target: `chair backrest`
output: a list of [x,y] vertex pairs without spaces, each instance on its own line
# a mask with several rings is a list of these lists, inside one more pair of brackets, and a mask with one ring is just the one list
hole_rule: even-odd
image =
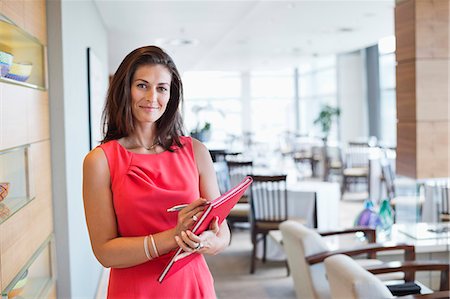
[[[440,220],[442,216],[450,214],[450,179],[439,179],[430,181],[425,183],[425,201],[424,205],[423,216],[424,220],[436,222]],[[426,213],[428,217],[424,217]]]
[[230,180],[229,173],[227,165],[225,161],[218,161],[220,162],[215,162],[213,163],[216,175],[220,193],[222,194],[229,190],[230,188]]
[[395,175],[389,162],[385,158],[380,160],[382,176],[386,187],[386,192],[389,199],[390,200],[391,200],[396,196],[395,185]]
[[305,257],[311,255],[324,252],[329,250],[322,238],[318,233],[311,229],[309,229],[297,221],[289,220],[280,224],[280,229],[282,233],[283,244],[294,283],[297,298],[323,299],[330,298],[329,286],[326,277],[323,263],[315,264],[311,266],[306,262]]
[[251,186],[251,197],[252,221],[262,221],[281,222],[287,220],[288,216],[287,197],[287,190],[286,175],[253,175],[253,182]]
[[251,174],[253,166],[253,162],[251,161],[243,161],[227,160],[227,164],[230,180],[231,187],[235,186],[241,181],[248,175]]
[[374,275],[369,272],[356,263],[353,259],[346,255],[338,254],[329,257],[325,259],[326,274],[330,285],[331,293],[331,297],[334,299],[355,299],[378,298],[394,298],[387,287]]
[[369,166],[369,158],[371,147],[364,145],[349,144],[345,151],[345,166],[346,168],[367,167]]

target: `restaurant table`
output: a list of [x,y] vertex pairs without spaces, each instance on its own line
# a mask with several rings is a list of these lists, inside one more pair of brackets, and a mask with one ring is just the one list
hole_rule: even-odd
[[[431,260],[437,260],[449,262],[450,258],[450,223],[410,223],[394,224],[391,230],[387,233],[381,230],[377,232],[377,242],[384,242],[405,243],[410,244],[415,246],[416,260],[430,261]],[[363,241],[359,239],[357,235],[347,235],[345,236],[334,236],[323,238],[331,251],[339,248],[347,248],[352,247]],[[440,272],[421,271],[416,273],[416,279],[433,290],[439,290]],[[381,252],[377,254],[377,259],[387,262],[392,261],[404,261],[403,251],[397,250],[391,251]]]

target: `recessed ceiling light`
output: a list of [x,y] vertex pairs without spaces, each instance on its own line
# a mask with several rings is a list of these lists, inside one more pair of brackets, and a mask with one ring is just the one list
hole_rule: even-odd
[[293,9],[297,6],[296,5],[294,2],[290,2],[286,4],[287,8],[292,9]]
[[347,27],[341,27],[340,29],[339,27],[337,31],[340,32],[346,33],[353,32],[354,30],[353,28]]
[[198,44],[198,40],[194,39],[184,38],[159,38],[154,42],[158,45],[165,46],[163,45],[170,46],[177,46],[175,47],[182,46],[193,46]]

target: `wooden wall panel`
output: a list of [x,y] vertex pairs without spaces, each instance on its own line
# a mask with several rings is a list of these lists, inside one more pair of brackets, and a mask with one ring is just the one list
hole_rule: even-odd
[[50,138],[49,123],[49,115],[48,92],[29,88],[21,86],[10,84],[0,82],[0,102],[1,100],[0,119],[1,124],[0,129],[1,139],[0,150],[16,146],[43,140]]
[[447,58],[450,56],[449,47],[449,0],[428,0],[426,1],[416,1],[416,58]]
[[[29,167],[31,194],[35,198],[0,225],[0,289],[4,289],[31,258],[39,247],[53,232],[52,192],[51,187],[51,167],[49,117],[49,101],[47,92],[22,86],[0,82],[0,150],[30,144],[30,149],[29,153],[30,163]],[[20,27],[40,40],[42,44],[47,44],[45,0],[0,0],[0,13],[4,14]],[[56,298],[55,284],[49,294],[49,298]],[[30,47],[25,56],[36,55]],[[43,65],[34,64],[35,68],[47,68]],[[15,55],[20,56],[20,51],[16,51]]]
[[450,154],[448,150],[449,146],[449,127],[450,123],[446,121],[441,122],[422,122],[417,123],[417,178],[429,178],[450,177],[449,164],[450,163],[449,156]]
[[29,142],[33,142],[45,140],[50,138],[50,130],[49,125],[50,121],[49,114],[49,109],[48,92],[36,90],[32,90],[29,97],[26,99],[27,105],[27,134]]
[[56,299],[57,297],[56,288],[56,284],[53,284],[51,287],[47,297],[45,298],[50,299]]
[[2,11],[1,12],[10,19],[16,24],[20,27],[24,28],[25,21],[24,10],[25,4],[25,0],[2,0],[1,7]]
[[49,140],[45,141],[31,144],[30,149],[30,161],[31,167],[30,172],[32,188],[32,194],[39,198],[51,198],[52,194],[51,185],[51,166],[50,145],[50,141]]
[[47,44],[46,19],[46,7],[45,0],[33,0],[31,1],[27,0],[24,9],[24,16],[25,18],[24,27],[26,31],[37,38],[45,45]]
[[2,93],[0,97],[1,105],[0,113],[1,129],[1,137],[2,141],[0,150],[20,145],[27,144],[27,99],[30,89],[15,85],[3,83],[0,83]]
[[397,4],[395,8],[395,25],[396,45],[396,57],[397,61],[403,61],[413,59],[415,56],[415,5],[414,1],[404,1]]
[[407,0],[396,4],[395,19],[397,47],[396,51],[397,61],[397,86],[397,115],[398,121],[397,130],[397,159],[398,173],[404,175],[415,178],[426,178],[449,177],[449,137],[450,67],[450,0]]
[[416,120],[416,65],[414,61],[408,61],[406,62],[398,62],[396,69],[397,87],[396,91],[397,101],[397,117],[398,121],[403,122],[411,122]]
[[51,197],[36,197],[35,199],[3,223],[0,227],[0,251],[2,258],[1,278],[3,286],[7,286],[17,274],[23,266],[33,255],[37,249],[49,236],[52,232],[53,228]]
[[34,186],[33,194],[36,198],[13,216],[0,225],[0,252],[2,261],[1,274],[1,284],[6,287],[15,276],[21,268],[31,257],[35,251],[46,239],[50,235],[53,230],[52,199],[51,184],[51,171],[50,140],[41,142],[31,144],[30,149],[30,155],[31,167],[30,172],[31,180]]
[[411,177],[416,177],[416,122],[411,122],[409,123],[397,123],[397,156],[402,158],[396,159],[396,173],[404,176]]
[[450,63],[450,59],[427,59],[425,60],[417,60],[416,63],[416,113],[416,117],[417,121],[444,121],[449,120],[449,84],[450,80],[449,75]]

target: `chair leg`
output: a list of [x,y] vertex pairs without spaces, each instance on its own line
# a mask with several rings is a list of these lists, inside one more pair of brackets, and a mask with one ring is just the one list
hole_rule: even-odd
[[232,226],[233,226],[231,222],[227,221],[227,224],[230,232],[230,236],[229,245],[231,244],[232,238]]
[[257,240],[256,236],[252,236],[252,242],[253,246],[252,250],[251,259],[250,270],[250,274],[253,274],[255,272],[255,268],[256,252]]
[[266,262],[266,258],[267,244],[267,234],[263,234],[263,258],[262,260],[264,264]]
[[341,190],[341,194],[344,194],[345,190],[346,192],[347,185],[346,187],[347,183],[347,178],[344,174],[343,179]]

